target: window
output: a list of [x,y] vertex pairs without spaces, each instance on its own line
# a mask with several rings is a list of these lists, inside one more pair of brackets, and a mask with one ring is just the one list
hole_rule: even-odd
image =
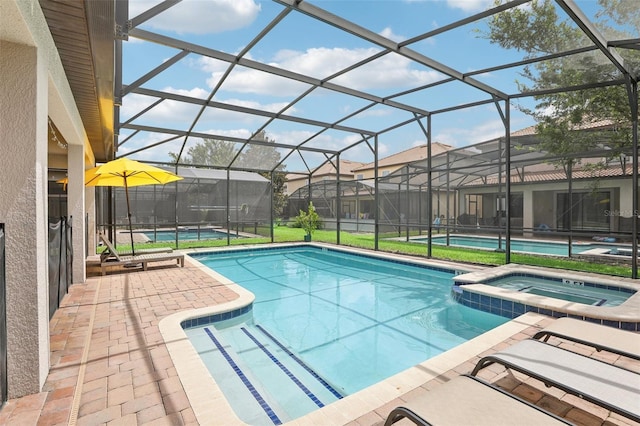
[[364,179],[364,175],[362,174],[357,174],[356,179],[358,180],[362,180]]
[[556,194],[557,211],[556,212],[558,227],[564,230],[569,229],[569,220],[573,230],[597,230],[608,231],[610,219],[608,213],[611,205],[609,192],[602,191],[595,193],[573,193],[571,199],[571,203],[569,203],[569,197],[567,193],[560,193]]

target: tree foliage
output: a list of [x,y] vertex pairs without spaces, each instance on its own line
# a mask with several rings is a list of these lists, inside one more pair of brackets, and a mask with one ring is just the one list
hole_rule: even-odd
[[[555,154],[563,166],[575,163],[577,154],[589,151],[605,141],[612,157],[617,157],[631,145],[631,113],[628,91],[626,85],[618,85],[545,94],[534,97],[537,103],[534,109],[521,108],[537,120],[537,132],[540,137],[539,149]],[[563,52],[572,49],[588,46],[591,42],[572,20],[564,15],[560,16],[553,0],[533,0],[527,7],[516,7],[492,16],[489,20],[487,31],[480,31],[481,36],[506,49],[515,49],[524,53],[526,59]],[[544,90],[565,87],[575,87],[592,83],[620,80],[625,76],[605,58],[600,51],[595,50],[536,62],[525,67],[521,74],[525,81],[517,81],[520,91]],[[623,0],[598,0],[601,10],[597,16],[596,27],[607,37],[620,40],[635,38],[622,29],[627,28],[637,33],[640,29],[640,10],[636,2]],[[626,64],[637,75],[640,70],[640,52],[621,49]],[[609,124],[605,129],[596,124],[606,120]],[[594,128],[599,130],[584,130]]]
[[202,143],[197,143],[189,148],[186,153],[179,160],[177,153],[170,152],[169,154],[175,163],[194,165],[223,167],[231,163],[237,154],[237,151],[234,143],[222,140],[210,139],[203,139]]
[[275,217],[281,217],[287,202],[287,197],[284,192],[286,177],[285,167],[281,162],[281,154],[273,145],[275,141],[269,138],[265,131],[261,131],[251,139],[259,143],[249,143],[240,151],[242,144],[216,139],[204,139],[192,146],[179,159],[177,153],[170,152],[169,154],[173,161],[179,164],[198,166],[205,166],[223,168],[255,170],[266,179],[270,179],[273,185],[273,213]]

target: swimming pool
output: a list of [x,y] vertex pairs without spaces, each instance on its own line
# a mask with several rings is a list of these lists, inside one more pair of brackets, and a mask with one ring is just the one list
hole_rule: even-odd
[[[219,231],[208,228],[202,228],[198,230],[197,228],[190,228],[186,229],[178,229],[178,238],[180,241],[193,240],[218,239],[226,239],[228,235],[231,238],[242,238],[242,236],[235,234],[227,234],[227,232]],[[155,231],[147,231],[141,232],[152,241],[162,242],[163,241],[175,241],[176,235],[175,230],[159,230]]]
[[[512,238],[510,242],[511,251],[520,252],[525,252],[550,255],[564,256],[568,256],[568,244],[565,242],[541,241]],[[499,242],[497,237],[465,236],[453,235],[449,237],[449,245],[454,246],[469,247],[485,249],[499,249]],[[572,253],[577,254],[596,248],[607,248],[612,247],[603,244],[581,243],[574,243],[572,246]],[[432,243],[439,245],[446,245],[447,241],[445,235],[432,236]],[[410,241],[427,243],[429,238],[415,238]],[[503,237],[500,242],[500,247],[505,250],[506,242]]]
[[[268,391],[269,384],[254,386],[250,378],[263,375],[258,364],[274,369],[273,364],[283,364],[290,373],[298,366],[289,361],[287,351],[299,359],[329,386],[303,383],[316,396],[316,389],[325,389],[322,403],[326,404],[340,398],[327,389],[334,389],[341,397],[353,393],[448,350],[506,322],[505,318],[458,304],[451,296],[453,270],[435,269],[399,261],[395,262],[379,258],[348,253],[344,251],[302,246],[302,247],[194,254],[194,258],[254,293],[256,298],[250,315],[216,324],[203,324],[186,330],[210,371],[241,419],[250,424],[279,424],[258,405],[260,399],[267,402],[280,421],[286,421],[304,414],[300,409],[303,403],[293,402],[292,391],[283,389],[285,379],[273,379],[279,383],[276,391]],[[255,391],[248,394],[238,387],[223,388],[224,380],[215,375],[221,364],[220,359],[243,372],[244,378],[235,378],[236,382],[250,381]],[[261,342],[251,346],[245,330]],[[250,409],[249,402],[257,394],[261,395],[251,405],[258,409]],[[308,403],[305,413],[320,406]],[[271,355],[265,355],[261,347],[266,347]],[[221,353],[220,348],[229,348],[226,355]],[[241,340],[235,348],[231,343]],[[298,372],[290,374],[298,378]]]
[[542,277],[515,275],[510,275],[491,281],[486,282],[491,285],[516,291],[535,295],[565,300],[571,302],[597,306],[618,306],[632,296],[635,292],[625,288],[609,286],[596,286],[580,281],[561,279],[554,279]]

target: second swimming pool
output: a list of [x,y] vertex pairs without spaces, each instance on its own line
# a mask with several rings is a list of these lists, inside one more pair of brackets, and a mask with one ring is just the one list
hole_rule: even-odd
[[[568,244],[565,242],[543,241],[520,239],[511,239],[510,244],[511,251],[561,256],[568,256]],[[499,242],[498,237],[467,236],[453,235],[449,237],[449,244],[452,246],[468,247],[486,249],[505,249],[507,243],[503,237]],[[576,254],[596,248],[611,247],[603,244],[581,243],[574,243],[572,246],[572,253]],[[437,235],[432,237],[432,243],[439,245],[447,245],[446,235]],[[428,238],[415,238],[410,241],[427,243]]]
[[[192,255],[199,261],[254,293],[256,297],[251,315],[219,325],[207,324],[185,330],[240,418],[250,424],[277,424],[295,418],[319,407],[314,398],[326,403],[358,391],[439,354],[506,322],[507,318],[470,308],[457,303],[451,296],[453,271],[331,250],[305,246],[290,248],[243,250]],[[227,378],[232,370],[241,372],[235,386],[224,388],[225,379],[217,377],[221,363],[228,363]],[[304,409],[292,390],[285,389],[285,382],[290,382],[311,400]],[[264,376],[276,384],[269,393],[269,384],[255,385],[251,379]],[[309,384],[308,375],[321,384]],[[263,409],[265,402],[269,407],[268,412]]]
[[[191,240],[222,239],[226,239],[228,235],[231,239],[242,238],[235,234],[227,234],[227,232],[219,231],[208,228],[198,229],[196,228],[178,229],[178,240],[181,241]],[[142,233],[149,238],[149,240],[158,242],[167,241],[175,241],[176,237],[176,230],[158,230],[156,231],[146,231]]]

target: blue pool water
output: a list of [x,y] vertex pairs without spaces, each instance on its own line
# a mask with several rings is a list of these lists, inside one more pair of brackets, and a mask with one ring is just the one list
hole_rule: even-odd
[[[541,241],[518,239],[511,239],[511,251],[535,253],[541,254],[563,256],[568,256],[568,244],[564,242],[559,242]],[[454,236],[450,236],[449,243],[452,246],[457,246],[487,249],[499,249],[498,237]],[[581,243],[576,243],[572,245],[572,253],[576,254],[596,248],[610,248],[611,246],[599,244]],[[446,236],[433,236],[432,241],[433,244],[446,245]],[[411,240],[414,241],[427,243],[428,237]],[[505,249],[506,245],[505,238],[501,239],[501,248]]]
[[[180,229],[178,232],[178,237],[179,241],[188,240],[223,239],[226,239],[228,234],[225,232],[208,229]],[[142,233],[152,241],[175,241],[176,235],[174,230],[160,230],[155,232],[151,231]],[[230,234],[230,238],[243,238],[234,234]]]
[[531,276],[519,276],[508,276],[490,281],[489,284],[500,287],[531,294],[565,300],[571,302],[597,306],[617,306],[624,302],[636,292],[629,289],[621,287],[598,285],[579,281],[555,279]]
[[[380,381],[452,348],[505,322],[506,318],[460,305],[451,297],[453,271],[439,270],[338,251],[309,247],[195,254],[196,259],[254,293],[256,297],[251,314],[246,317],[185,330],[240,418],[249,424],[277,424],[272,415],[282,422],[295,418]],[[251,397],[266,402],[272,411],[248,408]],[[234,365],[243,375],[220,371],[223,365]],[[248,381],[255,391],[241,391]],[[263,378],[255,386],[251,378]]]

